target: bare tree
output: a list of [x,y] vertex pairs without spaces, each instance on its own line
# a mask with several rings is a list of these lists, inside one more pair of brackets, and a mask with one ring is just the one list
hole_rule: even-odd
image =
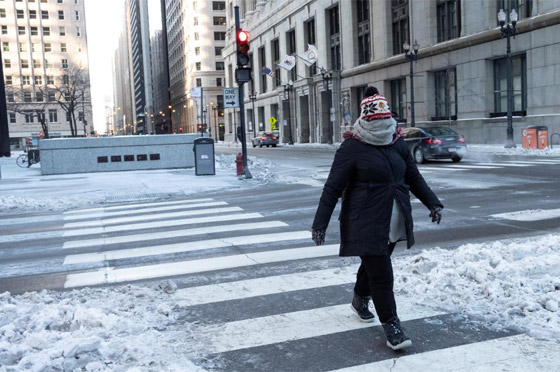
[[17,100],[18,95],[16,90],[13,85],[11,85],[6,87],[7,104],[7,111],[12,113],[16,113],[20,114],[25,115],[31,118],[36,118],[41,125],[43,134],[43,138],[47,139],[50,138],[47,118],[45,113],[48,103],[46,101],[46,97],[43,96],[42,102],[37,103],[33,103],[33,108],[30,109],[30,103]]
[[63,110],[66,114],[68,119],[72,137],[78,136],[78,132],[76,115],[76,111],[82,107],[84,117],[83,120],[85,123],[85,107],[84,102],[89,102],[90,98],[90,87],[89,76],[86,69],[76,65],[70,65],[64,69],[64,74],[56,78],[55,84],[47,85],[46,89],[43,89],[48,101],[57,103]]

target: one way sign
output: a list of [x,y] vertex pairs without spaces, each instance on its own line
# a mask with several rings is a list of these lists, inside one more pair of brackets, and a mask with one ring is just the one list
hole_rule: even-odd
[[238,108],[239,106],[239,97],[238,88],[224,88],[224,108]]

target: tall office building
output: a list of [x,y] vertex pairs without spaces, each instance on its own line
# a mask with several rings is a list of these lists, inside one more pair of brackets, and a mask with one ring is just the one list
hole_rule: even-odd
[[[71,116],[76,123],[77,135],[91,134],[93,126],[88,64],[88,56],[84,5],[82,0],[1,0],[0,5],[0,37],[8,105],[8,113],[10,133],[10,143],[13,148],[25,146],[25,138],[38,137],[43,130],[39,120],[44,118],[50,137],[72,136],[69,122]],[[80,78],[81,100],[76,103],[73,112],[67,112],[57,101],[65,101],[64,92],[59,89],[63,84],[72,83],[78,73]]]
[[[115,52],[113,64],[113,70],[114,104],[113,108],[114,122],[114,133],[120,135],[133,134],[135,131],[135,103],[132,93],[134,91],[132,65],[130,50],[130,35],[128,31],[128,23],[123,19],[122,29],[119,37],[118,46]],[[127,13],[125,8],[125,14]]]
[[[170,102],[173,112],[173,132],[193,133],[197,131],[196,124],[204,123],[208,132],[216,138],[223,139],[224,132],[223,121],[223,89],[225,85],[225,69],[221,51],[225,45],[226,25],[226,1],[208,1],[204,0],[192,1],[168,0],[165,5],[169,60],[170,88],[171,95]],[[202,88],[202,99],[196,97],[198,88]]]

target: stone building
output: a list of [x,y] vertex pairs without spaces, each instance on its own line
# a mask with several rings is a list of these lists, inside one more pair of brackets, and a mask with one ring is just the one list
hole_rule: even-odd
[[[206,132],[216,138],[215,133],[219,132],[219,138],[223,139],[223,92],[225,73],[224,62],[222,56],[222,49],[225,45],[226,23],[226,2],[205,0],[191,1],[167,0],[165,6],[169,61],[170,89],[170,103],[172,110],[173,132],[193,133],[197,131],[197,124],[204,124]],[[192,88],[202,88],[202,99],[196,98],[201,90]]]
[[[72,136],[69,120],[76,121],[76,135],[91,135],[93,128],[85,16],[83,0],[66,1],[24,0],[2,0],[0,4],[0,37],[2,52],[2,59],[7,96],[10,143],[12,148],[24,148],[27,138],[39,137],[44,130],[39,121],[44,120],[50,137]],[[80,81],[80,95],[72,112],[65,110],[57,101],[65,102],[63,85],[72,84],[79,75]]]
[[[560,132],[560,32],[560,0],[354,0],[230,0],[228,4],[228,25],[224,53],[227,87],[233,87],[236,62],[233,6],[240,6],[241,27],[250,33],[254,80],[245,91],[245,105],[247,121],[251,120],[255,109],[256,129],[271,130],[271,117],[277,118],[283,142],[288,142],[289,124],[295,142],[339,142],[344,130],[349,129],[359,113],[359,105],[366,85],[375,85],[388,99],[400,122],[410,126],[412,105],[410,63],[405,57],[403,45],[418,43],[418,52],[413,67],[415,121],[417,126],[440,125],[449,126],[466,136],[468,143],[506,143],[506,89],[506,37],[502,38],[497,16],[501,8],[508,14],[515,8],[519,18],[516,26],[517,34],[511,41],[513,85],[514,141],[521,143],[520,128],[532,125],[547,125],[550,132]],[[319,61],[310,68],[298,57],[308,49],[308,43],[317,46]],[[226,112],[226,139],[233,140],[238,112],[230,108]],[[297,56],[296,68],[289,72],[277,66],[286,55]],[[262,73],[263,66],[277,72],[273,78]]]

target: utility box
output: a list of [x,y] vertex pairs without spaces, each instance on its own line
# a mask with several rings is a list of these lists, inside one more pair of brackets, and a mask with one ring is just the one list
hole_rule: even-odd
[[537,130],[537,140],[538,138],[537,147],[539,149],[544,149],[548,147],[548,127],[544,126],[538,126],[534,128],[538,129]]
[[537,132],[536,128],[532,127],[527,127],[529,128],[522,128],[522,147],[525,149],[536,149],[537,147]]
[[202,137],[194,140],[194,145],[193,150],[195,154],[195,173],[197,176],[204,175],[215,175],[215,162],[214,145],[214,141],[212,138]]

